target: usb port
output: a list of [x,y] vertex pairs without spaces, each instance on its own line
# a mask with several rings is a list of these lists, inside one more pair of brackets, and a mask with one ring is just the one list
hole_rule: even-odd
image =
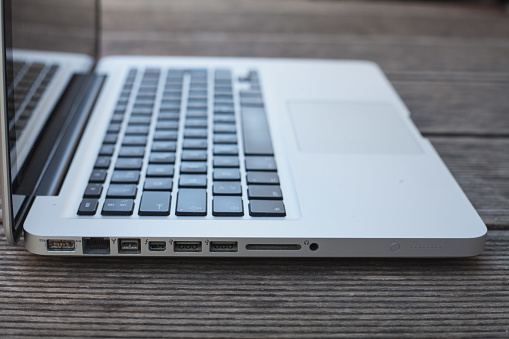
[[118,253],[121,254],[139,254],[141,251],[141,243],[140,239],[119,239],[118,246]]
[[174,244],[174,251],[177,252],[201,252],[202,250],[202,245],[201,241],[175,241]]
[[49,251],[70,252],[75,251],[75,241],[73,240],[47,240],[47,250]]
[[166,242],[164,241],[150,241],[148,247],[149,247],[149,251],[158,251],[162,252],[166,250]]
[[238,244],[237,242],[217,241],[211,241],[210,244],[210,252],[238,252]]

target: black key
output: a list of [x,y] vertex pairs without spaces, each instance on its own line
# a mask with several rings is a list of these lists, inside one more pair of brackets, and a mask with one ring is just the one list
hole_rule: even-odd
[[223,182],[215,182],[213,185],[213,194],[216,195],[242,195],[242,191],[240,182],[230,181],[225,181]]
[[247,183],[250,184],[279,184],[279,178],[277,172],[264,172],[250,171],[252,172],[247,172],[247,177],[246,175]]
[[195,119],[188,119],[186,120],[185,125],[186,127],[195,128],[206,128],[208,124],[208,123],[207,119],[199,119],[193,118]]
[[102,191],[103,186],[101,184],[93,183],[89,183],[86,188],[84,195],[84,197],[89,198],[100,198]]
[[264,106],[263,100],[260,96],[260,98],[253,98],[245,97],[241,97],[240,103],[242,107],[255,107],[260,108]]
[[179,110],[181,105],[180,102],[163,102],[160,107],[162,111],[163,110]]
[[249,185],[248,188],[248,199],[261,199],[282,200],[282,193],[280,187],[277,185]]
[[111,164],[111,159],[108,157],[103,156],[99,156],[96,161],[94,168],[105,169],[109,168],[110,162]]
[[139,158],[119,158],[117,161],[115,168],[117,169],[134,170],[141,170],[143,162],[143,159]]
[[126,183],[137,184],[139,180],[140,175],[138,171],[137,171],[115,170],[112,175],[111,182],[114,183]]
[[237,138],[236,134],[214,134],[214,136],[213,140],[215,144],[236,144],[237,142]]
[[183,149],[207,149],[208,144],[207,139],[184,139],[183,145]]
[[138,157],[142,158],[144,156],[145,148],[146,147],[138,146],[124,146],[120,148],[119,157]]
[[277,170],[275,160],[273,157],[267,156],[246,156],[245,159],[246,170],[249,171],[253,170],[264,171],[273,171]]
[[212,207],[212,214],[215,216],[243,216],[244,214],[243,209],[243,205],[241,197],[233,196],[217,196],[213,198]]
[[134,199],[106,199],[104,203],[102,211],[102,215],[132,215],[134,208]]
[[177,198],[176,215],[181,216],[205,216],[207,213],[207,194],[205,189],[180,189],[178,193]]
[[123,121],[124,115],[122,114],[114,114],[111,120],[112,123],[121,123]]
[[175,162],[175,153],[165,152],[153,152],[150,154],[149,163],[152,164],[174,164]]
[[106,136],[103,142],[105,144],[115,144],[117,141],[117,135],[115,134],[106,134]]
[[86,198],[88,199],[83,199],[81,203],[80,204],[77,214],[80,215],[95,215],[98,205],[98,201],[95,199],[90,199]]
[[207,159],[207,153],[206,151],[192,150],[183,150],[182,153],[181,157],[182,161],[206,161]]
[[156,125],[156,130],[178,130],[179,124],[179,122],[174,120],[165,120],[161,121],[158,121]]
[[158,117],[159,122],[160,121],[171,120],[179,120],[180,114],[176,112],[161,112]]
[[149,131],[149,126],[141,125],[129,125],[126,130],[126,135],[148,135]]
[[195,118],[200,118],[207,117],[208,115],[208,113],[206,109],[188,109],[187,112],[187,116],[188,118],[192,117]]
[[161,130],[163,131],[156,131],[154,135],[154,140],[159,141],[176,141],[177,139],[177,131],[167,131]]
[[249,204],[249,215],[256,217],[282,217],[286,216],[285,206],[282,201],[272,200],[252,200]]
[[109,156],[113,155],[113,154],[115,147],[114,145],[108,144],[103,144],[100,150],[99,155],[105,156]]
[[129,121],[129,125],[150,125],[151,121],[151,117],[149,116],[132,116]]
[[218,168],[224,167],[229,168],[233,168],[237,167],[238,168],[240,164],[239,161],[238,157],[232,156],[215,156],[213,160],[213,167]]
[[238,149],[236,145],[214,145],[213,150],[213,154],[216,155],[238,155]]
[[186,128],[184,131],[184,137],[187,138],[206,138],[208,134],[207,131],[207,129],[199,128]]
[[108,128],[107,133],[118,133],[120,130],[121,125],[117,123],[114,123],[110,124]]
[[206,188],[207,186],[207,176],[205,175],[183,174],[180,175],[179,183],[179,187],[195,188]]
[[174,173],[174,166],[172,165],[157,165],[153,164],[148,166],[146,176],[149,177],[173,177]]
[[151,115],[153,112],[153,108],[151,107],[134,107],[132,111],[132,114],[135,115],[146,115],[144,116]]
[[214,126],[214,133],[236,133],[236,125],[234,124],[219,123],[215,123]]
[[273,155],[273,149],[266,117],[265,110],[258,108],[242,108],[242,125],[244,141],[244,151],[245,155]]
[[95,183],[104,183],[105,179],[106,179],[107,171],[103,169],[94,169],[90,177],[89,181]]
[[234,168],[215,168],[213,174],[213,180],[217,180],[224,181],[222,180],[229,181],[239,181],[240,179],[240,172],[238,169]]
[[180,171],[181,173],[190,174],[206,174],[207,172],[207,163],[205,162],[182,162]]
[[215,114],[214,117],[214,122],[217,123],[235,123],[235,115],[229,114]]
[[152,145],[152,152],[175,152],[176,150],[176,142],[174,141],[154,141]]
[[144,190],[149,191],[171,191],[173,186],[173,180],[170,178],[147,178],[145,181],[144,186]]
[[123,141],[123,145],[136,146],[145,146],[147,143],[147,138],[146,136],[132,135],[128,135],[124,137]]
[[214,105],[214,113],[234,113],[234,106],[232,105]]
[[108,189],[107,193],[107,197],[110,198],[135,198],[136,196],[137,189],[136,185],[128,184],[111,184]]
[[139,215],[146,216],[165,216],[170,214],[170,206],[171,196],[170,192],[157,192],[147,191],[142,194],[139,211]]

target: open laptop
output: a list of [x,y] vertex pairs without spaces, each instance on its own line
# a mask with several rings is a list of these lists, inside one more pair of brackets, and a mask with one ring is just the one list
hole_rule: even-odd
[[59,0],[31,2],[3,0],[2,5],[1,120],[1,178],[3,222],[8,241],[15,244],[23,231],[27,250],[41,255],[261,257],[430,257],[473,256],[482,252],[487,229],[429,141],[422,137],[410,119],[409,112],[377,65],[364,61],[299,60],[277,59],[112,56],[97,60],[97,2]]

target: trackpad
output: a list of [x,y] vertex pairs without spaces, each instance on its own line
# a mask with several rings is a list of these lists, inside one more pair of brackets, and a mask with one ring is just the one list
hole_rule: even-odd
[[414,154],[423,152],[406,125],[401,116],[390,103],[335,102],[307,101],[292,101],[288,103],[297,141],[301,152],[324,153],[337,153]]

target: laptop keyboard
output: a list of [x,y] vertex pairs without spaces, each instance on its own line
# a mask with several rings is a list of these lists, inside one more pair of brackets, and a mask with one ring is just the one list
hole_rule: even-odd
[[21,134],[24,130],[27,124],[48,86],[58,69],[58,65],[38,63],[32,63],[16,61],[12,63],[12,71],[13,79],[11,87],[8,90],[8,105],[16,109],[9,109],[9,133],[14,137],[19,138]]
[[[234,94],[232,72],[226,69],[217,69],[210,72],[205,69],[173,69],[165,70],[150,68],[142,71],[134,69],[129,71],[81,202],[76,214],[85,215],[126,216],[136,214],[140,216],[242,216],[246,213],[253,217],[282,217],[286,214],[260,86],[257,73],[252,71],[238,80],[244,84],[243,89]],[[240,104],[240,112],[236,113],[234,101],[236,93]],[[243,150],[239,149],[239,137],[243,138]],[[248,200],[248,211],[244,211],[244,199]],[[212,194],[212,206],[208,206],[208,198]],[[240,114],[241,124],[236,123]],[[243,190],[243,185],[247,185],[247,190]]]

